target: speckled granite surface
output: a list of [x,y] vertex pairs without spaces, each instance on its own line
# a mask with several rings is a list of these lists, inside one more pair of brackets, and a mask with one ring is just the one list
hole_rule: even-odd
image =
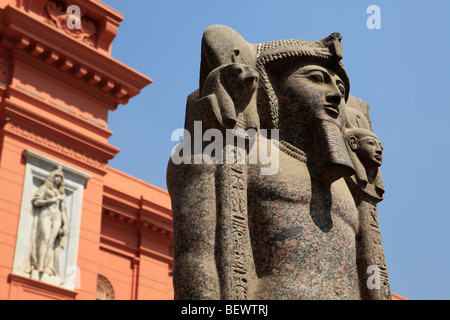
[[[186,109],[185,138],[177,151],[184,154],[184,163],[168,161],[167,183],[172,202],[174,226],[174,286],[177,299],[390,299],[389,284],[377,218],[376,203],[382,200],[384,191],[379,170],[382,158],[382,144],[370,134],[362,135],[359,130],[372,131],[367,104],[349,94],[350,82],[341,62],[343,53],[340,34],[335,33],[319,41],[283,40],[257,44],[247,43],[236,31],[224,26],[212,26],[206,30],[202,42],[202,61],[200,73],[200,89],[189,96]],[[217,137],[232,132],[257,131],[256,137],[246,136],[246,145],[241,145],[235,140],[216,142],[215,160],[225,160],[221,163],[197,162],[210,148],[211,139],[203,139],[214,128]],[[268,164],[259,157],[256,162],[252,157],[263,147],[269,150],[268,158],[277,169],[270,174],[262,174]],[[373,287],[366,269],[373,265],[380,271]],[[244,161],[225,162],[227,152],[246,156]],[[272,136],[263,135],[265,129],[275,130]],[[200,132],[195,129],[195,120],[202,125]]]

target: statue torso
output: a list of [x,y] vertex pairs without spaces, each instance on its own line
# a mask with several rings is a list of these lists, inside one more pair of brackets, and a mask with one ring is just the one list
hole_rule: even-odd
[[322,187],[312,182],[306,164],[280,151],[280,166],[277,174],[264,176],[260,174],[260,167],[256,165],[248,165],[248,208],[251,240],[257,280],[250,290],[250,296],[259,299],[358,299],[355,241],[358,219],[357,210],[352,196],[343,179],[338,180],[329,187]]
[[[43,206],[39,208],[39,215],[40,219],[49,217],[54,218],[59,217],[60,213],[59,206],[59,202],[54,202],[47,205]],[[51,189],[45,186],[42,186],[38,191],[33,199],[48,200],[56,197],[60,194],[58,190],[53,188]]]

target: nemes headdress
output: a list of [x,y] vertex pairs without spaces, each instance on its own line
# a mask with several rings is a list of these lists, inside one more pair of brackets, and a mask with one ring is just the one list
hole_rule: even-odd
[[296,58],[314,59],[319,62],[321,61],[329,67],[333,69],[343,82],[346,90],[346,94],[345,99],[348,99],[350,84],[348,76],[341,61],[343,57],[343,50],[341,42],[342,36],[338,33],[333,33],[327,37],[317,41],[297,40],[298,39],[284,40],[280,40],[262,43],[257,46],[256,64],[256,68],[260,74],[260,86],[262,90],[261,96],[265,101],[264,105],[268,104],[270,116],[273,128],[278,128],[278,100],[267,72],[267,67],[273,62],[287,59]]

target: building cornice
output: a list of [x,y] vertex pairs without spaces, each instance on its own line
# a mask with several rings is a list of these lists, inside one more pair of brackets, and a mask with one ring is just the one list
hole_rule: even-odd
[[106,164],[98,159],[94,156],[79,149],[67,142],[55,137],[49,137],[48,135],[44,135],[38,131],[22,124],[17,123],[13,121],[8,121],[3,127],[4,132],[26,140],[34,145],[37,145],[46,149],[56,152],[61,155],[69,158],[70,160],[78,162],[91,168],[100,171],[99,173],[103,175],[106,173]]
[[[44,72],[52,72],[67,83],[84,92],[104,101],[109,100],[110,107],[113,111],[118,104],[126,104],[130,98],[135,96],[146,86],[151,83],[151,79],[130,68],[100,51],[84,43],[70,37],[65,32],[38,19],[36,15],[31,15],[19,8],[8,6],[3,10],[3,36],[0,46],[14,52],[14,57],[39,69]],[[61,77],[57,71],[64,73],[65,77]]]
[[[58,117],[87,130],[107,140],[112,134],[111,130],[106,129],[106,124],[101,123],[70,108],[62,105],[52,99],[41,96],[37,93],[19,85],[15,85],[8,88],[9,96],[19,99],[24,102],[38,107],[43,110],[47,110]],[[4,105],[12,105],[22,109],[31,114],[31,111],[25,108],[21,107],[21,104],[16,103],[9,98],[5,98]],[[60,122],[52,122],[60,127]],[[39,119],[40,113],[34,113]],[[78,131],[72,131],[71,133],[76,135]],[[91,140],[89,136],[87,140]]]
[[[163,196],[156,190],[149,188],[140,188],[135,180],[120,180],[122,184],[126,184],[125,189],[129,191],[126,193],[120,191],[112,185],[105,183],[103,191],[103,216],[139,229],[149,231],[164,237],[171,239],[173,232],[173,223],[171,209],[159,205],[155,203],[154,198]],[[111,173],[110,166],[106,168]]]
[[90,136],[81,134],[76,130],[72,128],[64,126],[57,122],[43,117],[37,113],[31,111],[27,108],[13,102],[7,100],[5,105],[2,109],[3,114],[2,119],[6,122],[13,121],[19,125],[23,126],[38,133],[41,132],[41,135],[47,135],[51,137],[59,138],[59,140],[66,141],[66,143],[97,156],[99,160],[106,163],[109,160],[113,158],[121,150],[106,143],[105,143],[92,139]]
[[[79,91],[96,99],[103,104],[110,110],[115,110],[118,103],[114,98],[106,94],[96,87],[92,86],[86,86],[86,83],[82,79],[78,78],[80,74],[87,74],[87,70],[80,66],[74,67],[75,63],[71,60],[66,58],[61,58],[59,63],[54,65],[46,65],[43,60],[37,57],[33,57],[23,52],[17,51],[12,53],[13,62],[18,63],[23,63],[36,70],[56,79],[61,82],[66,84]],[[71,73],[65,72],[69,69],[73,69]],[[100,78],[96,81],[100,82]]]

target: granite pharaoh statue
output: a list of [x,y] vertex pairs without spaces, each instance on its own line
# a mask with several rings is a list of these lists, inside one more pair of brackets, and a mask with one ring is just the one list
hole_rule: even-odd
[[[336,33],[317,41],[283,40],[251,45],[235,31],[225,26],[216,25],[208,28],[203,35],[199,89],[190,95],[187,101],[184,139],[175,150],[168,165],[167,183],[172,202],[174,229],[174,286],[176,299],[390,299],[386,268],[380,238],[378,246],[371,244],[376,231],[366,215],[376,216],[376,204],[381,198],[370,198],[382,185],[378,168],[382,158],[378,148],[366,162],[363,150],[370,150],[364,143],[370,140],[380,145],[371,130],[367,106],[353,105],[361,100],[349,95],[350,82],[342,63],[343,53],[340,34]],[[373,288],[367,268],[374,265],[380,279]],[[266,151],[266,158],[261,157],[261,149]],[[276,169],[267,171],[268,166]]]

